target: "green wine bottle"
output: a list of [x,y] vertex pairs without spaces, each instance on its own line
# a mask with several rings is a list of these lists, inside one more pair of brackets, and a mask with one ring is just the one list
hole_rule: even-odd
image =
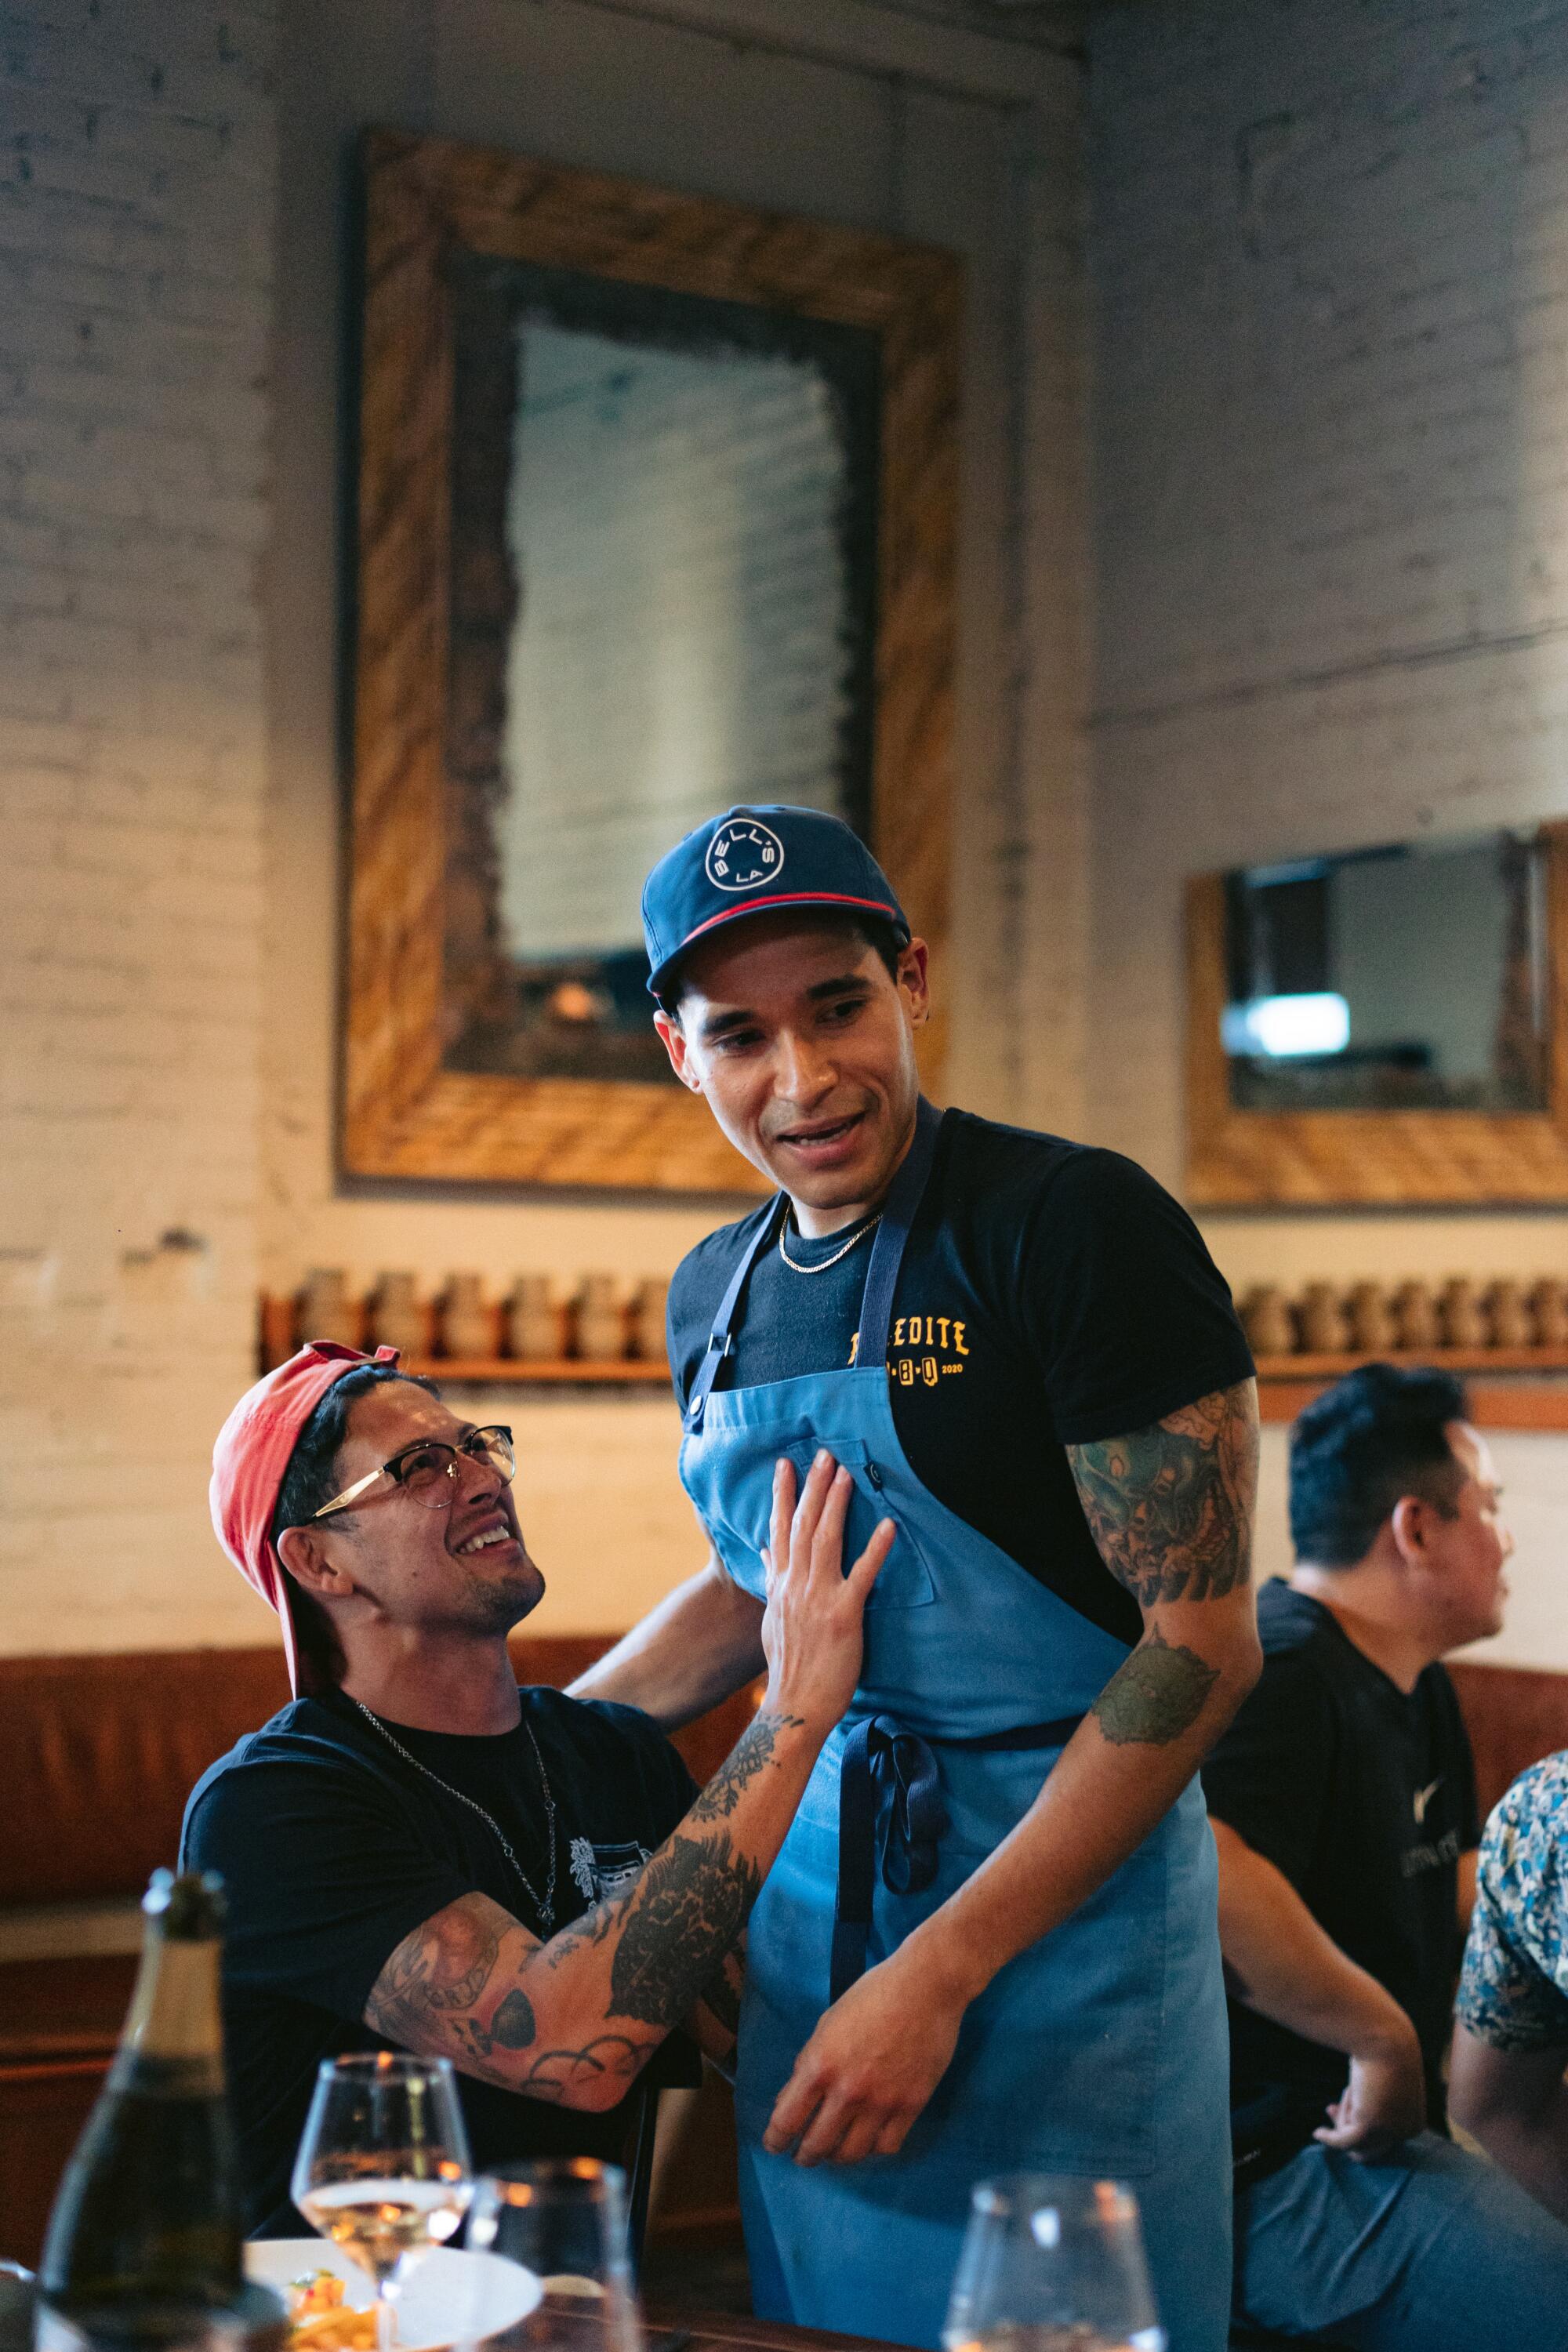
[[245,2281],[236,2154],[225,2095],[219,1981],[224,1903],[218,1878],[159,1870],[144,1899],[143,1952],[130,2011],[104,2087],[66,2169],[47,2225],[39,2276],[38,2352],[80,2352],[83,2346],[153,2352],[159,2347],[219,2343],[254,2352],[278,2352],[287,2330],[283,2307],[274,2294]]

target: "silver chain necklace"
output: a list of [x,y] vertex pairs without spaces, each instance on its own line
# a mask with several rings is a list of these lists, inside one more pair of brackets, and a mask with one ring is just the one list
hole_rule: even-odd
[[557,1865],[555,1803],[541,1751],[531,1726],[523,1720],[539,1774],[546,1811],[549,1855],[549,1872],[544,1897],[541,1898],[493,1815],[466,1793],[452,1787],[404,1747],[385,1725],[361,1701],[353,1697],[352,1703],[396,1753],[449,1796],[468,1806],[487,1823],[527,1894],[547,1932],[553,1930]]
[[881,1212],[877,1213],[853,1232],[840,1248],[820,1262],[810,1265],[803,1264],[790,1257],[785,1245],[785,1234],[789,1221],[788,1211],[780,1226],[778,1241],[779,1253],[786,1265],[798,1274],[812,1276],[825,1272],[847,1256],[881,1221]]

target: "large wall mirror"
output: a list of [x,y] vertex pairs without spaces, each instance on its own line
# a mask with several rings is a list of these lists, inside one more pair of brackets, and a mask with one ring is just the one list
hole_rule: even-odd
[[1424,839],[1202,877],[1189,887],[1189,1183],[1201,1202],[1568,1200],[1568,1059],[1565,1055],[1564,828],[1553,826]]
[[756,1181],[671,1077],[650,1022],[637,904],[645,870],[682,831],[735,801],[788,800],[835,810],[873,844],[921,932],[940,943],[944,927],[952,646],[959,269],[944,254],[443,143],[375,132],[366,142],[365,296],[353,865],[342,1156],[351,1172],[681,1190],[751,1189]]

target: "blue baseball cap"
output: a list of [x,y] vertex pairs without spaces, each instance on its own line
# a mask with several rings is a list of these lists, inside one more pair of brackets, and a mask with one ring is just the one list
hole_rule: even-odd
[[839,910],[876,919],[889,927],[900,948],[910,942],[910,927],[886,877],[859,837],[841,819],[816,809],[784,804],[734,807],[692,830],[655,866],[644,885],[642,909],[651,994],[662,996],[680,958],[694,943],[724,925],[787,908]]

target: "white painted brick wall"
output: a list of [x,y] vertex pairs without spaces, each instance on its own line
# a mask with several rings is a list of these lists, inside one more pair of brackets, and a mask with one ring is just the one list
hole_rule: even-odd
[[1096,947],[1092,1113],[1097,1129],[1174,1180],[1181,1170],[1179,892],[1185,874],[1220,864],[1563,813],[1568,795],[1568,9],[1531,0],[1322,0],[1308,10],[1273,0],[1111,8],[1097,17],[1091,71],[1096,541],[1099,599],[1094,719]]
[[[1182,1170],[1182,881],[1192,871],[1568,812],[1568,8],[1534,0],[1152,0],[1095,14],[1090,75],[1095,531],[1099,599],[1094,724],[1090,1129],[1179,1186]],[[1205,1231],[1231,1281],[1562,1270],[1568,1244],[1564,1213],[1436,1215],[1205,1216]],[[1542,1436],[1501,1444],[1521,1542],[1510,1623],[1492,1654],[1568,1668],[1568,1618],[1558,1572],[1568,1440]],[[1285,1565],[1283,1433],[1268,1433],[1263,1565]]]
[[267,530],[268,361],[274,178],[271,5],[166,0],[9,0],[0,67],[0,1647],[16,1652],[252,1639],[260,1613],[217,1555],[205,1522],[205,1481],[212,1433],[250,1370],[254,1313],[258,991],[264,712],[258,561]]

